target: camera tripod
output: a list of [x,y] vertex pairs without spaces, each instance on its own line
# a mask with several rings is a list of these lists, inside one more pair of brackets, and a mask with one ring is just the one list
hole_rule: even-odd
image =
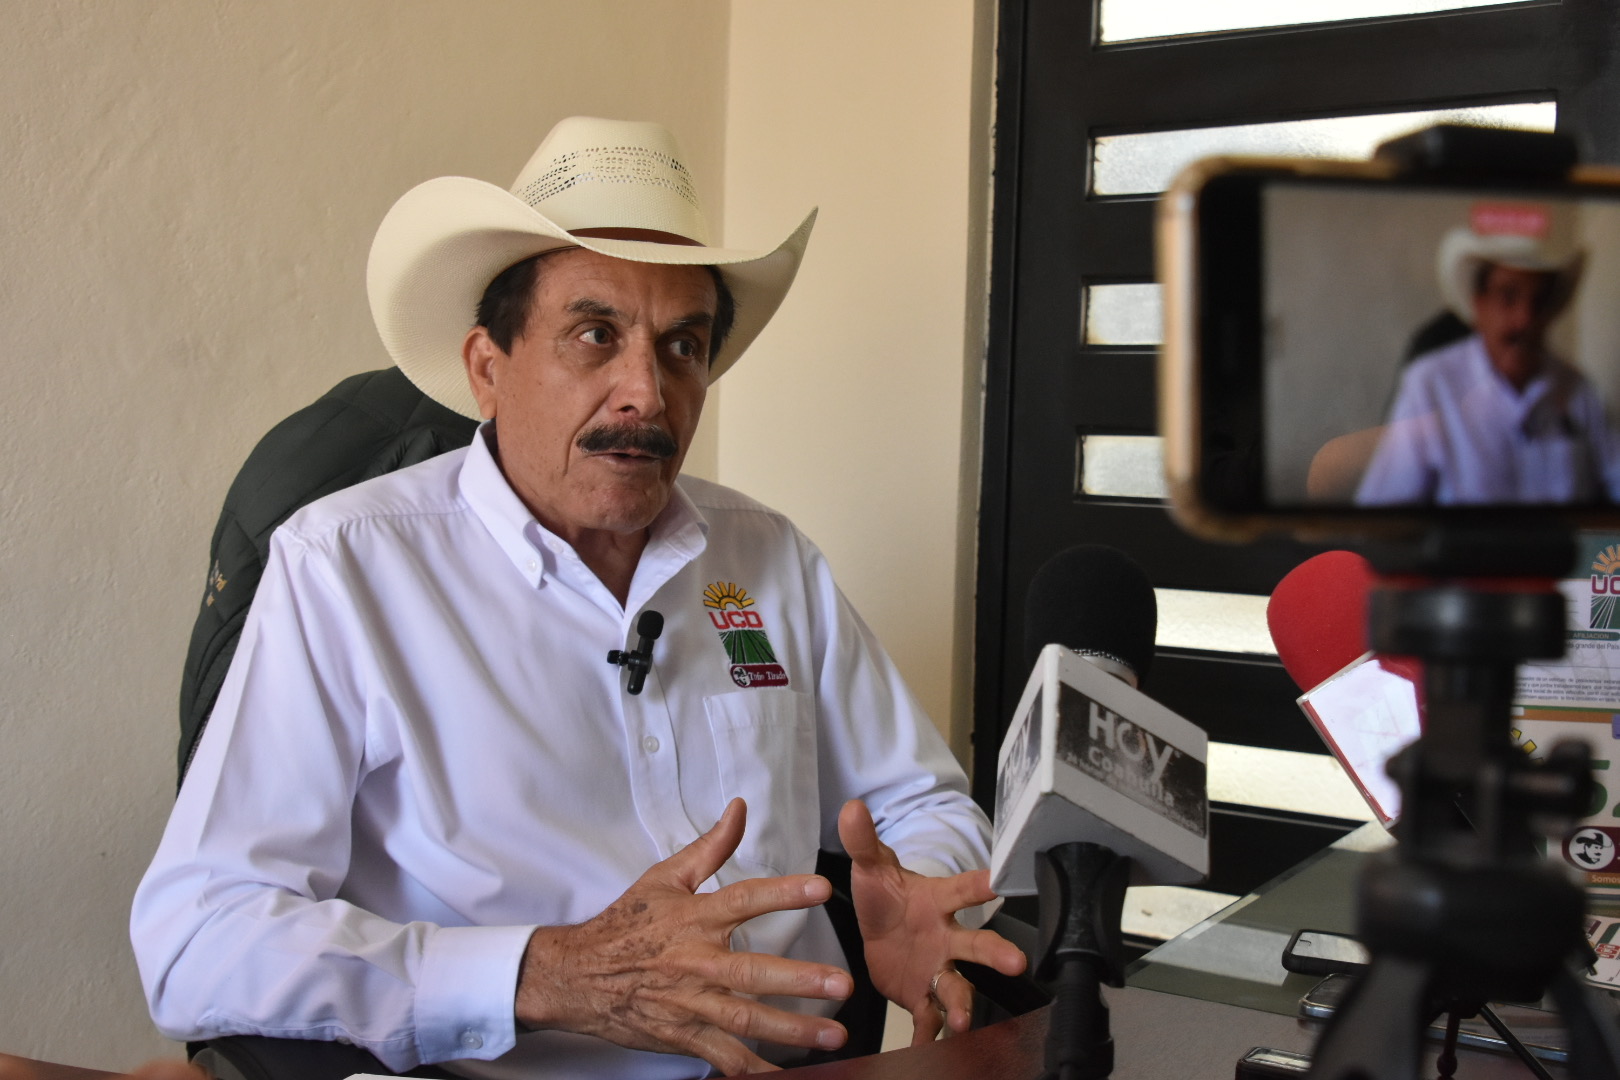
[[[1427,722],[1422,737],[1392,762],[1391,772],[1402,784],[1403,803],[1396,848],[1367,869],[1358,888],[1358,932],[1373,961],[1318,1043],[1309,1076],[1314,1080],[1393,1080],[1417,1075],[1423,1031],[1439,1014],[1471,1015],[1486,1001],[1534,1001],[1549,993],[1570,1032],[1570,1075],[1597,1080],[1620,1080],[1620,1016],[1611,1000],[1583,982],[1574,965],[1587,947],[1582,929],[1584,892],[1535,851],[1535,821],[1567,825],[1585,812],[1591,791],[1589,753],[1583,744],[1561,743],[1538,765],[1512,744],[1510,717],[1518,661],[1564,654],[1565,600],[1550,581],[1571,562],[1573,544],[1565,537],[1501,559],[1499,566],[1535,567],[1543,576],[1535,581],[1486,574],[1444,584],[1388,587],[1372,595],[1369,614],[1370,646],[1376,651],[1424,658]],[[1450,562],[1431,558],[1427,569]]]

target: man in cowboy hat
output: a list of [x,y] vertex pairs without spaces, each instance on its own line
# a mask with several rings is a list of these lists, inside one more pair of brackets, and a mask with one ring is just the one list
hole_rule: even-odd
[[[171,1038],[200,1039],[241,1032],[355,1042],[396,1070],[444,1060],[469,1076],[690,1076],[759,1070],[786,1048],[837,1047],[845,1034],[830,1016],[852,985],[824,912],[830,885],[812,873],[818,847],[843,845],[853,859],[852,888],[873,983],[916,1017],[919,1039],[966,1025],[971,996],[956,959],[1021,971],[1023,954],[993,933],[963,927],[956,913],[988,902],[985,819],[966,795],[963,774],[809,541],[778,513],[726,488],[678,475],[710,382],[731,366],[772,315],[793,279],[815,215],[772,249],[714,248],[678,147],[658,125],[571,118],[550,133],[509,191],[468,178],[438,178],[407,192],[380,225],[367,272],[373,317],[398,367],[435,400],[485,422],[470,445],[310,504],[279,529],[242,640],[132,913],[132,936],[155,1020]],[[653,650],[643,686],[604,656]]]
[[1364,504],[1475,504],[1564,503],[1620,498],[1620,444],[1606,418],[1601,400],[1585,376],[1548,350],[1547,329],[1572,299],[1584,266],[1584,252],[1549,238],[1550,214],[1539,207],[1476,207],[1470,225],[1449,231],[1438,250],[1439,281],[1449,308],[1473,330],[1462,339],[1416,357],[1403,373],[1390,418],[1357,489],[1356,502]]

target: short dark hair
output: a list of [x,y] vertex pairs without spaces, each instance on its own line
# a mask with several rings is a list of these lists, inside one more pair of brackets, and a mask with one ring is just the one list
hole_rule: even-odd
[[[527,327],[539,278],[539,264],[545,253],[541,253],[513,264],[502,271],[489,283],[478,303],[475,315],[475,325],[483,327],[497,346],[504,352],[510,354],[513,342],[522,337]],[[718,267],[703,266],[711,276],[716,287],[717,304],[710,332],[709,364],[721,350],[734,325],[735,317],[735,299]]]
[[537,254],[511,265],[496,275],[486,288],[477,306],[474,325],[483,327],[502,352],[510,354],[513,342],[523,336],[531,312],[534,293],[538,280],[538,266],[541,255]]

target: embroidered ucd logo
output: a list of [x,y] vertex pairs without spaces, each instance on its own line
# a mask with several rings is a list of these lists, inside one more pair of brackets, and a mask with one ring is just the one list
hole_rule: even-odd
[[788,674],[779,663],[765,631],[763,619],[757,611],[750,610],[755,602],[744,589],[731,582],[716,582],[704,588],[703,602],[717,631],[730,663],[730,677],[740,688],[789,686]]

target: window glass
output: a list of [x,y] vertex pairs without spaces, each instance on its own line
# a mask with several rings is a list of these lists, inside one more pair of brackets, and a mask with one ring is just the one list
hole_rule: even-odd
[[1085,434],[1079,438],[1079,459],[1078,496],[1085,498],[1118,498],[1163,499],[1167,497],[1164,473],[1162,439],[1157,436],[1138,436]]
[[1313,754],[1213,741],[1209,742],[1208,793],[1210,800],[1294,812],[1310,813],[1356,821],[1374,821],[1373,812],[1337,760],[1326,754]]
[[1266,620],[1267,596],[1158,588],[1156,592],[1158,611],[1156,643],[1159,647],[1181,648],[1255,655],[1276,655]]
[[1100,41],[1107,43],[1188,35],[1234,30],[1297,25],[1495,6],[1516,0],[1307,0],[1220,0],[1101,0],[1099,11]]
[[1162,314],[1159,285],[1153,283],[1090,285],[1084,288],[1083,306],[1084,318],[1083,340],[1087,345],[1159,345],[1162,335]]
[[1382,141],[1439,123],[1454,123],[1551,131],[1557,114],[1553,101],[1534,103],[1363,115],[1105,136],[1093,140],[1092,193],[1099,195],[1132,195],[1162,192],[1181,169],[1200,158],[1219,154],[1274,155],[1320,158],[1365,159]]

